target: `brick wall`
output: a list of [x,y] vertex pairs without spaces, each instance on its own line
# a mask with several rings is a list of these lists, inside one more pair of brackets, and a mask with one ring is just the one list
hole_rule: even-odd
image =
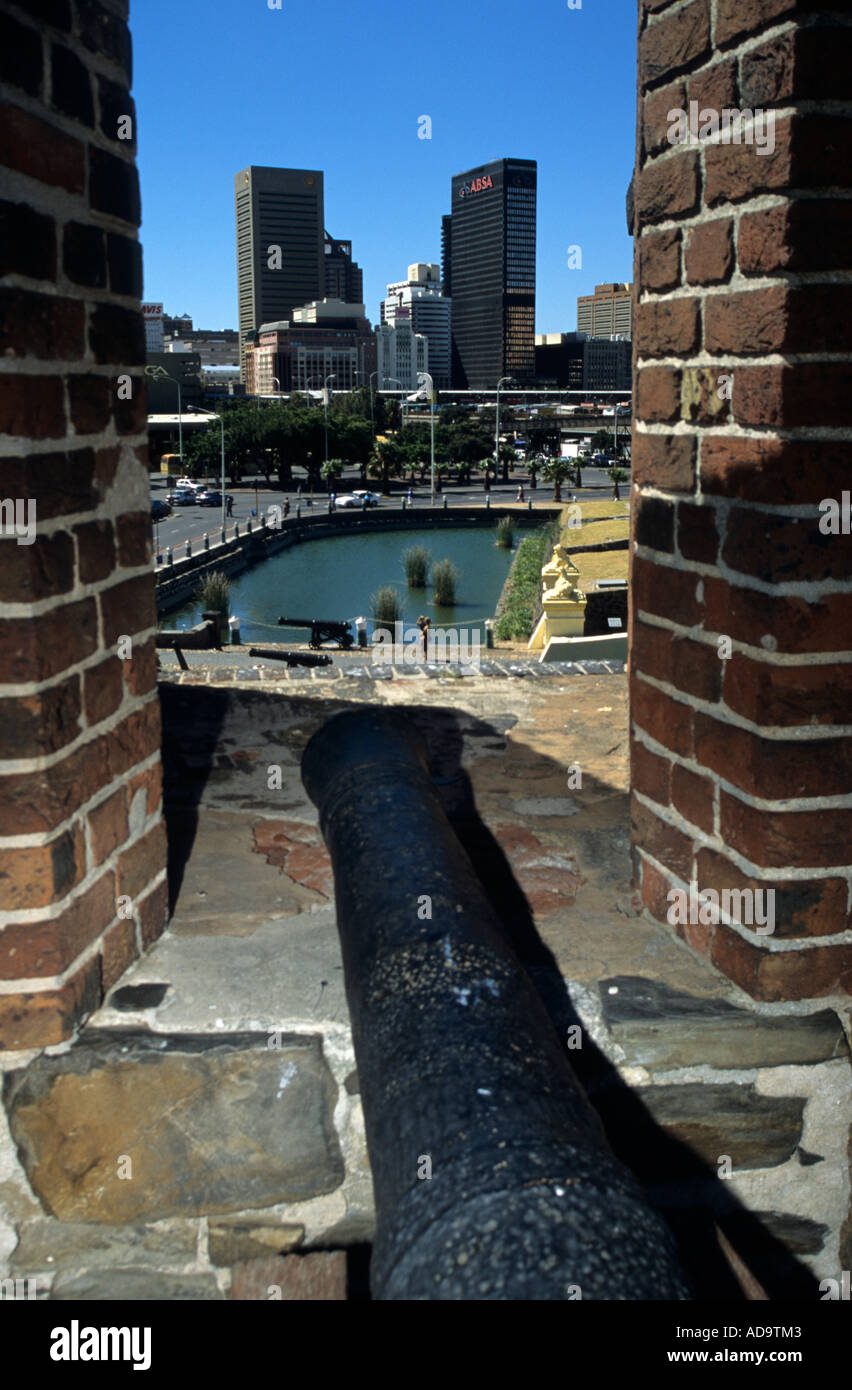
[[[136,235],[140,216],[127,6],[122,0],[0,0],[0,481],[0,863],[0,1050],[43,1046],[68,1037],[141,950],[161,933],[166,917],[165,844],[161,814],[160,727],[153,634],[156,626],[147,476],[146,410],[142,378],[146,344],[140,311],[141,251]],[[32,544],[23,530],[30,516],[36,525]],[[11,507],[18,506],[19,532],[14,534]]]
[[[815,997],[852,990],[852,535],[823,533],[821,501],[841,501],[852,485],[849,397],[852,380],[852,206],[849,175],[852,14],[799,0],[640,0],[635,246],[637,407],[633,438],[634,488],[631,615],[632,809],[635,864],[645,904],[659,919],[672,921],[672,889],[775,891],[775,931],[761,934],[741,919],[672,923],[680,935],[752,996],[769,1001]],[[770,112],[748,141],[722,143],[724,108]],[[670,114],[698,103],[688,144]]]

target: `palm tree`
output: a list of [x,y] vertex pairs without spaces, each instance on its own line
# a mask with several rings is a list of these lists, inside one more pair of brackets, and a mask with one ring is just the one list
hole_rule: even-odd
[[553,483],[554,488],[553,501],[557,503],[562,502],[561,491],[561,484],[568,479],[573,471],[571,461],[565,458],[559,457],[544,460],[543,473],[547,481]]
[[608,469],[608,475],[613,483],[613,500],[620,500],[619,484],[627,480],[629,475],[626,470],[615,467]]

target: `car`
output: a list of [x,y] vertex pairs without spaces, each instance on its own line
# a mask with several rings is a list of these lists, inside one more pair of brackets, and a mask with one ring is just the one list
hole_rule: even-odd
[[177,490],[202,490],[205,485],[199,482],[186,477],[182,477],[177,480],[175,486]]
[[211,506],[221,507],[222,503],[222,495],[220,491],[215,489],[202,489],[197,494],[197,503],[201,506]]
[[362,497],[354,494],[344,494],[336,497],[335,506],[337,509],[358,508],[363,508],[364,504]]
[[189,489],[176,489],[166,495],[166,502],[173,506],[181,507],[197,505],[197,494],[195,490]]
[[170,514],[171,508],[168,503],[160,499],[152,499],[151,506],[151,515],[153,521],[159,521]]
[[380,501],[380,496],[374,492],[362,489],[358,489],[353,491],[352,495],[359,499],[366,499],[366,503],[367,507],[379,505]]

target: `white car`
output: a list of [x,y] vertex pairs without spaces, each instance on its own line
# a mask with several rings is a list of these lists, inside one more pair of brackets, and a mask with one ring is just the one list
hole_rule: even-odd
[[177,491],[185,490],[198,491],[205,489],[205,484],[191,479],[187,477],[182,477],[177,480],[175,487]]
[[354,494],[344,494],[336,497],[335,504],[335,509],[358,508],[362,508],[363,504],[361,497]]
[[366,505],[369,506],[379,505],[381,499],[379,495],[374,492],[367,490],[354,490],[352,495],[361,500],[366,498]]

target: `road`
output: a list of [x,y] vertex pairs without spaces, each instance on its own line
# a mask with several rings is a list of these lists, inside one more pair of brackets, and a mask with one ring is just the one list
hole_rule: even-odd
[[[163,554],[169,545],[177,552],[190,540],[194,552],[203,542],[203,534],[208,531],[212,540],[218,536],[221,522],[221,507],[177,507],[170,515],[154,525],[157,553]],[[238,485],[227,489],[234,499],[233,513],[226,525],[230,535],[235,521],[242,527],[249,518],[253,518],[256,503],[262,514],[272,504],[282,505],[287,498],[294,512],[298,498],[299,482],[287,489],[268,489],[261,486],[256,493],[254,486]],[[583,469],[584,487],[575,494],[579,500],[611,496],[612,484],[604,469]],[[448,509],[457,506],[484,505],[485,493],[481,484],[463,487],[449,486],[438,497],[440,506],[444,495],[448,497]],[[521,477],[517,477],[508,485],[492,484],[490,492],[493,506],[515,502]],[[542,503],[552,502],[552,486],[541,483],[534,491],[529,488],[528,478],[523,476],[525,498]],[[379,509],[398,508],[407,492],[407,486],[395,479],[392,496],[381,498]],[[412,485],[414,511],[430,502],[429,483],[422,485]],[[357,469],[340,480],[336,490],[339,495],[362,486]],[[165,498],[166,486],[159,478],[152,478],[151,499]],[[313,497],[313,511],[327,509],[327,494],[318,492]],[[302,485],[301,507],[308,512],[309,496]],[[563,503],[570,497],[572,489],[563,483],[562,491]],[[622,497],[628,492],[622,485]]]

